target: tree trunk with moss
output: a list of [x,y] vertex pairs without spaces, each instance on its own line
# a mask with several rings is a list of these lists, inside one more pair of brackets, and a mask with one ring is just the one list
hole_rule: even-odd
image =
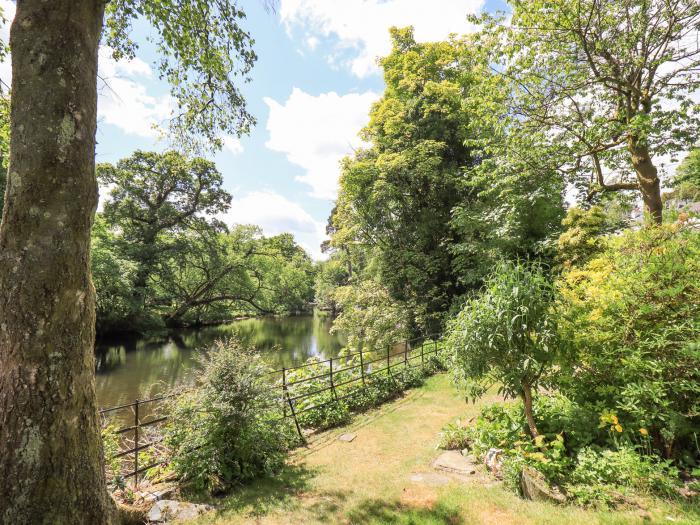
[[115,506],[107,493],[94,382],[94,293],[90,273],[90,231],[97,202],[97,188],[94,171],[97,55],[104,11],[103,0],[19,0],[11,31],[12,71],[11,147],[6,202],[0,232],[0,496],[0,524],[110,524],[116,519]]

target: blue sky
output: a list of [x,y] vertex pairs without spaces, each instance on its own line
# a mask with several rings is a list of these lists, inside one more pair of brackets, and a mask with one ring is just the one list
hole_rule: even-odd
[[[255,50],[259,57],[252,74],[252,82],[243,86],[249,110],[259,122],[250,135],[240,138],[226,137],[224,149],[213,158],[224,177],[224,187],[234,195],[231,211],[223,218],[229,223],[258,223],[269,236],[289,230],[315,258],[320,257],[319,243],[323,240],[326,220],[336,194],[339,160],[361,144],[356,133],[367,123],[370,104],[382,94],[383,80],[375,60],[389,51],[388,27],[413,25],[419,41],[443,40],[450,32],[464,33],[471,30],[465,15],[504,6],[500,0],[280,0],[275,13],[266,11],[259,0],[243,0],[241,4],[248,16],[245,26],[256,40]],[[154,56],[151,48],[143,45],[134,61],[114,63],[106,49],[101,50],[100,73],[107,83],[101,83],[98,109],[97,162],[114,162],[131,154],[135,149],[162,150],[168,148],[151,126],[166,123],[171,107],[166,83],[159,81],[152,65]],[[14,2],[0,0],[7,18],[14,14]],[[9,83],[9,64],[0,64],[0,78]],[[147,28],[136,25],[136,37],[145,35]],[[8,36],[6,26],[1,35]]]

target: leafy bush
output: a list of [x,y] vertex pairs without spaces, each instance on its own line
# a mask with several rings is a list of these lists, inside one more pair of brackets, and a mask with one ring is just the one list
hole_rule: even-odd
[[630,492],[663,496],[675,496],[678,485],[678,471],[668,460],[660,461],[652,457],[640,454],[638,450],[626,446],[616,450],[587,447],[579,451],[575,461],[575,467],[570,474],[565,487],[570,497],[579,505],[608,508],[624,501],[623,495]]
[[446,425],[440,435],[440,447],[454,449],[469,448],[481,460],[491,448],[502,449],[502,461],[501,472],[505,485],[515,492],[520,492],[520,476],[524,467],[529,466],[541,472],[548,481],[564,487],[572,500],[581,505],[610,506],[625,501],[623,495],[628,492],[668,496],[673,495],[678,484],[678,471],[669,460],[661,460],[648,454],[648,448],[617,440],[607,440],[607,423],[601,426],[579,406],[560,395],[538,397],[535,401],[534,410],[538,426],[542,433],[533,439],[528,435],[522,403],[503,404],[499,403],[484,407],[473,425],[465,426],[459,423]]
[[469,447],[472,443],[472,429],[459,420],[454,423],[447,424],[440,432],[438,447],[445,450],[461,450]]
[[581,268],[574,268],[564,274],[559,285],[562,337],[569,341],[576,357],[567,373],[561,376],[560,387],[563,393],[596,415],[611,410],[619,419],[619,434],[633,442],[642,430],[649,433],[653,446],[666,457],[683,457],[690,465],[697,464],[700,452],[692,446],[694,436],[700,434],[700,287],[700,232],[679,224],[631,231],[607,239],[605,251]]
[[170,409],[171,418],[165,428],[165,440],[170,449],[173,470],[195,490],[216,493],[259,476],[271,474],[279,470],[283,464],[286,452],[296,438],[288,420],[279,421],[280,415],[278,399],[263,375],[269,370],[260,356],[233,339],[223,342],[219,342],[208,356],[201,359],[202,370],[199,381],[194,389],[177,396]]
[[468,302],[461,312],[450,322],[447,343],[454,357],[455,373],[466,384],[470,397],[479,397],[493,384],[499,384],[499,391],[510,397],[521,397],[524,401],[526,417],[530,434],[535,437],[538,433],[532,414],[532,394],[546,378],[549,370],[558,355],[559,343],[555,320],[551,310],[553,292],[551,284],[541,268],[536,264],[503,261],[499,263],[480,294]]
[[122,458],[118,457],[114,457],[120,450],[119,436],[117,433],[118,425],[112,421],[105,421],[101,430],[104,458],[108,484],[121,489],[124,485],[124,480],[122,476]]
[[592,447],[587,447],[580,450],[576,457],[576,466],[570,474],[570,483],[593,486],[600,485],[609,485],[633,488],[643,493],[652,494],[671,495],[678,484],[678,470],[668,461],[658,461],[648,456],[642,455],[631,447],[623,447],[617,450],[597,450]]
[[607,207],[596,205],[586,210],[574,206],[569,209],[562,223],[565,228],[564,232],[559,236],[557,244],[557,260],[562,267],[567,268],[582,265],[605,250],[605,235],[623,229],[629,221],[629,209],[614,201],[606,203]]
[[310,358],[304,366],[288,370],[286,378],[290,398],[294,399],[295,410],[300,424],[305,428],[321,430],[346,423],[351,418],[351,412],[360,412],[381,404],[398,396],[404,390],[422,385],[425,377],[445,369],[444,356],[433,353],[439,343],[426,342],[429,348],[420,366],[415,362],[420,356],[418,348],[411,349],[407,356],[411,365],[407,367],[402,363],[396,361],[404,355],[392,356],[391,374],[387,374],[383,358],[369,351],[363,353],[364,363],[374,362],[372,371],[366,369],[364,381],[362,381],[362,361],[358,353],[344,348],[337,358],[333,358],[333,383],[335,394],[331,388],[329,362],[316,357]]
[[373,280],[361,281],[357,285],[337,287],[334,293],[334,298],[340,306],[341,313],[334,322],[334,330],[342,331],[346,336],[350,347],[355,348],[375,349],[383,351],[395,342],[408,336],[408,324],[406,306],[392,299],[386,287]]

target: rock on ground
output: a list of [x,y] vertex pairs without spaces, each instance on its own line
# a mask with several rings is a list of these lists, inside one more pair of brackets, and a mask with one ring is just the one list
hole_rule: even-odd
[[467,457],[465,457],[460,451],[454,450],[443,452],[433,463],[434,468],[441,470],[463,474],[471,475],[476,473],[476,464]]
[[154,523],[177,520],[191,520],[213,509],[214,508],[210,506],[172,500],[160,500],[155,503],[147,515],[147,521]]
[[542,474],[534,468],[526,466],[521,472],[520,481],[520,486],[524,497],[534,501],[546,501],[558,503],[562,503],[566,502],[566,497],[555,488],[550,486]]

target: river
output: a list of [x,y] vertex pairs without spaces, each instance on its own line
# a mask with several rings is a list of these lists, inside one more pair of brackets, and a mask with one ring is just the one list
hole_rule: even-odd
[[273,368],[297,366],[313,356],[335,357],[345,342],[341,335],[330,333],[331,317],[317,311],[312,315],[275,318],[246,319],[222,325],[191,329],[179,329],[158,337],[123,336],[99,339],[96,345],[96,384],[98,405],[102,408],[151,397],[173,386],[189,382],[196,370],[196,357],[206,351],[215,340],[236,334],[262,352]]

